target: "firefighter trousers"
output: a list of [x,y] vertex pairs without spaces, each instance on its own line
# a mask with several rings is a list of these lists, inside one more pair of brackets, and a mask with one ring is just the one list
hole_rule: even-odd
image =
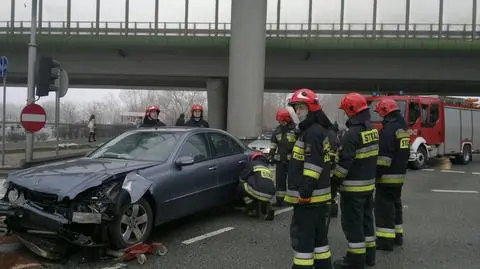
[[347,253],[344,259],[345,264],[350,268],[363,269],[366,264],[371,265],[375,264],[375,235],[373,209],[374,203],[373,198],[373,194],[358,194],[347,192],[342,192],[340,196],[340,207],[342,212],[341,217],[341,224],[348,243]]
[[330,247],[328,243],[326,219],[327,204],[321,204],[317,205],[300,205],[294,206],[292,219],[290,229],[291,244],[294,251],[293,265],[292,268],[297,269],[311,268],[320,269],[330,269],[332,268]]
[[276,181],[275,179],[276,185],[276,194],[277,200],[281,200],[282,201],[285,196],[287,184],[288,164],[288,162],[278,162],[276,165]]
[[391,250],[396,242],[399,246],[403,241],[403,211],[401,199],[402,186],[391,187],[387,187],[377,184],[375,199],[375,212],[376,228],[377,244],[383,248]]

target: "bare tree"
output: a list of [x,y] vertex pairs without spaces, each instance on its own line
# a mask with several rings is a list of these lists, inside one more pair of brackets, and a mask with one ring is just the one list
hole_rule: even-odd
[[76,104],[69,102],[65,102],[60,104],[60,116],[61,122],[67,123],[68,124],[77,123],[80,119],[78,106]]
[[47,123],[54,123],[55,121],[55,102],[53,101],[46,101],[46,102],[39,103],[44,109],[46,113],[46,117]]

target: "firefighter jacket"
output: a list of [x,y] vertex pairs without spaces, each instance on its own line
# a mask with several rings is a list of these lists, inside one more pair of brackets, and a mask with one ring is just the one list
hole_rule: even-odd
[[330,175],[330,155],[331,147],[327,129],[318,123],[316,113],[323,113],[321,110],[313,113],[309,113],[304,121],[299,124],[299,132],[292,153],[292,158],[289,164],[287,193],[284,199],[286,203],[297,204],[299,198],[310,198],[310,204],[314,204],[325,203],[331,200]]
[[328,129],[328,133],[331,145],[330,158],[330,165],[332,173],[334,168],[336,164],[338,161],[338,151],[340,144],[340,142],[338,138],[337,132],[333,126],[332,126]]
[[339,191],[361,194],[371,194],[375,187],[376,166],[379,149],[379,132],[371,126],[369,110],[364,110],[355,116],[349,119],[346,124],[349,129],[342,138],[339,150],[339,160],[334,170],[332,180],[341,185]]
[[291,154],[295,141],[296,141],[295,126],[293,123],[283,126],[281,125],[277,126],[272,135],[271,139],[270,154],[269,152],[270,159],[274,159],[275,161],[282,162],[288,162],[291,158]]
[[276,190],[274,180],[274,175],[271,170],[267,167],[267,163],[265,159],[261,158],[263,159],[252,160],[243,171],[240,177],[240,183],[244,191],[256,199],[267,202],[275,196]]
[[396,111],[389,114],[384,118],[383,127],[380,132],[379,156],[377,162],[377,169],[376,180],[377,186],[402,186],[404,182],[410,153],[410,136],[404,117],[397,111]]
[[197,120],[193,117],[188,121],[186,122],[184,126],[193,127],[198,127],[209,128],[209,123],[205,120],[202,118],[201,118]]
[[162,127],[167,125],[158,119],[153,119],[146,115],[143,120],[143,122],[141,126],[139,127],[145,127],[147,128],[152,127]]

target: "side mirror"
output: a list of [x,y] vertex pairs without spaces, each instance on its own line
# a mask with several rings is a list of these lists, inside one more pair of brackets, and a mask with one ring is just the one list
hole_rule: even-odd
[[180,167],[183,166],[190,165],[194,163],[194,159],[192,157],[188,156],[183,156],[179,158],[175,161],[175,164]]

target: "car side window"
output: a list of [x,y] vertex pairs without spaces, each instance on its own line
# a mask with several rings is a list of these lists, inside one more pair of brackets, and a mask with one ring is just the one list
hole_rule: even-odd
[[180,152],[179,157],[181,157],[188,156],[193,158],[195,162],[198,162],[206,160],[210,158],[209,149],[208,151],[208,146],[204,137],[202,134],[194,134],[187,139]]
[[209,137],[214,149],[214,158],[218,158],[231,155],[239,154],[243,152],[244,150],[242,146],[238,144],[238,142],[231,138],[223,134],[215,133],[211,133],[210,132]]

